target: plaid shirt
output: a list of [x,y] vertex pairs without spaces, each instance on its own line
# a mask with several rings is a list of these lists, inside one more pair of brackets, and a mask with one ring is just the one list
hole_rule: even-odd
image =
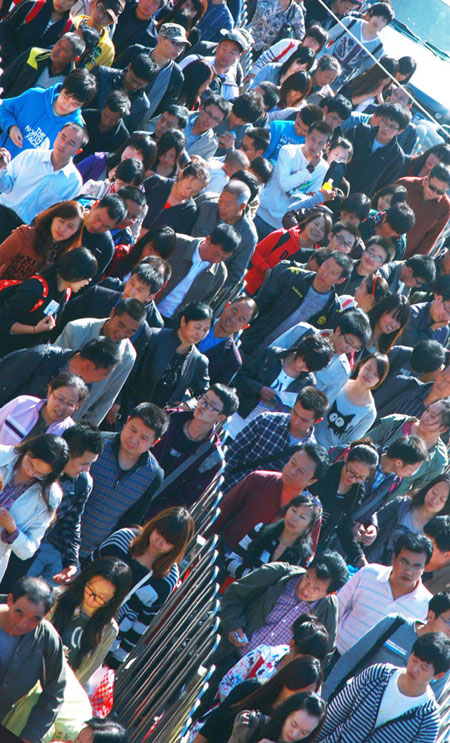
[[292,626],[295,620],[300,616],[311,611],[317,602],[311,602],[299,601],[296,596],[296,589],[299,582],[299,577],[295,576],[287,582],[285,589],[267,617],[264,625],[253,634],[249,643],[239,650],[241,655],[247,654],[261,644],[272,646],[285,645],[289,645],[292,638]]
[[[252,420],[236,437],[226,452],[226,465],[224,471],[224,480],[223,493],[227,492],[238,482],[251,472],[257,469],[280,471],[288,461],[293,444],[290,437],[289,427],[290,413],[262,413]],[[298,444],[315,442],[313,427],[306,437],[297,441]],[[279,458],[273,458],[279,453]],[[269,457],[271,461],[266,461]]]

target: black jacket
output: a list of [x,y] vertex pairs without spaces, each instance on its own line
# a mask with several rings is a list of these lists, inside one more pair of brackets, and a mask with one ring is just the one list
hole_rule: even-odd
[[208,358],[209,364],[209,373],[211,384],[220,383],[229,385],[242,364],[242,359],[235,342],[232,338],[228,338],[222,343],[218,344],[207,350],[202,352]]
[[371,195],[385,185],[392,183],[399,177],[402,172],[405,156],[395,136],[390,143],[372,152],[373,145],[378,129],[367,124],[361,123],[345,131],[345,136],[352,142],[354,149],[353,157],[347,167],[347,178],[350,183],[352,192],[364,193]]
[[[156,116],[161,113],[170,105],[178,102],[184,81],[184,77],[180,67],[177,63],[173,63],[169,83],[167,88],[156,109],[152,112],[152,116]],[[116,66],[122,69],[126,68],[131,61],[137,56],[142,53],[146,53],[150,55],[153,50],[152,48],[138,44],[133,44],[126,49],[120,56],[117,56],[114,62]],[[152,84],[152,81],[145,89],[146,94],[149,95]]]
[[[236,390],[240,400],[239,413],[244,419],[259,402],[261,386],[269,386],[275,380],[282,369],[285,358],[289,355],[290,351],[275,347],[269,347],[262,354],[245,362],[238,374],[235,381]],[[298,392],[305,386],[315,384],[314,374],[306,372],[301,374],[290,383],[286,391],[293,392]]]
[[121,69],[117,69],[101,65],[96,67],[91,71],[97,81],[97,92],[91,104],[93,108],[102,109],[106,98],[112,91],[117,90],[125,93],[130,100],[131,106],[130,114],[124,117],[124,123],[130,132],[137,128],[144,114],[149,107],[149,101],[145,92],[141,89],[131,92],[126,91],[123,85],[123,81],[126,71]]
[[162,225],[171,227],[178,233],[190,235],[197,215],[197,207],[194,200],[191,197],[187,202],[175,205],[164,209],[166,203],[176,179],[164,177],[159,175],[153,175],[145,180],[144,185],[148,209],[147,213],[143,222],[143,227],[147,229]]
[[75,164],[79,162],[93,153],[102,151],[112,153],[116,151],[129,137],[129,132],[122,118],[113,130],[102,132],[98,129],[101,116],[101,111],[94,108],[83,110],[83,115],[89,134],[89,141],[81,153],[74,158]]
[[49,48],[53,46],[63,34],[72,29],[72,23],[69,17],[69,10],[62,18],[49,26],[53,5],[51,1],[21,0],[10,11],[0,23],[0,40],[1,54],[4,67],[12,63],[20,53],[38,44],[43,47]]
[[23,394],[32,395],[45,399],[49,382],[61,372],[66,370],[67,364],[75,352],[70,349],[64,349],[50,345],[38,345],[28,349],[20,349],[9,354],[0,361],[0,406],[2,406],[17,396]]
[[[151,402],[156,385],[162,373],[167,367],[181,342],[176,331],[171,329],[164,328],[154,330],[144,355],[140,362],[136,363],[122,391],[122,415],[128,414],[131,409],[142,402]],[[208,362],[205,356],[193,345],[185,358],[182,368],[182,372],[177,385],[171,392],[166,402],[167,406],[182,399],[188,388],[190,388],[194,396],[203,394],[209,387]]]
[[[263,284],[255,298],[259,309],[259,314],[242,336],[241,348],[247,355],[262,347],[264,339],[300,306],[315,278],[315,273],[290,265],[286,262],[282,262],[274,269],[269,277]],[[340,310],[340,305],[335,292],[332,291],[325,307],[318,314],[306,319],[311,325],[328,328],[334,327],[337,319],[336,315]]]
[[155,20],[153,18],[149,21],[142,21],[137,18],[136,13],[137,3],[127,3],[117,22],[113,37],[116,57],[119,57],[130,45],[139,44],[147,47],[154,48],[157,43],[157,32]]
[[[37,47],[34,47],[21,53],[16,58],[4,71],[0,78],[0,85],[3,89],[1,98],[16,97],[30,88],[35,86],[38,79],[44,70],[48,68],[51,74],[51,63],[50,59],[51,50]],[[73,69],[73,65],[68,65],[61,74],[65,76]]]

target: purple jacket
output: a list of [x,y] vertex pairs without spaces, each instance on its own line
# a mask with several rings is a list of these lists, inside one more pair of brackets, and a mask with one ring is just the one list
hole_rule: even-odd
[[[28,395],[20,395],[4,405],[0,410],[0,445],[9,445],[14,446],[20,443],[29,433],[38,421],[40,411],[48,400]],[[71,417],[67,417],[58,423],[53,423],[46,429],[45,433],[60,435],[68,428],[74,425],[74,421]]]
[[84,184],[90,179],[97,180],[103,180],[107,175],[107,152],[97,152],[88,156],[76,164],[76,166],[82,177]]

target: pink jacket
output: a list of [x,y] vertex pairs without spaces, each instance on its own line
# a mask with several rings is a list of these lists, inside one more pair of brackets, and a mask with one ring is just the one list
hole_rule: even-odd
[[[46,403],[46,399],[40,399],[36,397],[27,395],[20,395],[3,406],[0,410],[0,445],[17,445],[23,440],[38,422],[40,410]],[[74,420],[70,417],[66,417],[63,421],[51,424],[44,432],[60,435],[68,428],[74,425]]]

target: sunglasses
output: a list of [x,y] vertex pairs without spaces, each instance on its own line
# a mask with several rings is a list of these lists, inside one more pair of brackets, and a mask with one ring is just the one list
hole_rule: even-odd
[[428,179],[428,185],[429,189],[438,195],[441,196],[446,194],[447,190],[441,190],[432,185],[430,181]]

